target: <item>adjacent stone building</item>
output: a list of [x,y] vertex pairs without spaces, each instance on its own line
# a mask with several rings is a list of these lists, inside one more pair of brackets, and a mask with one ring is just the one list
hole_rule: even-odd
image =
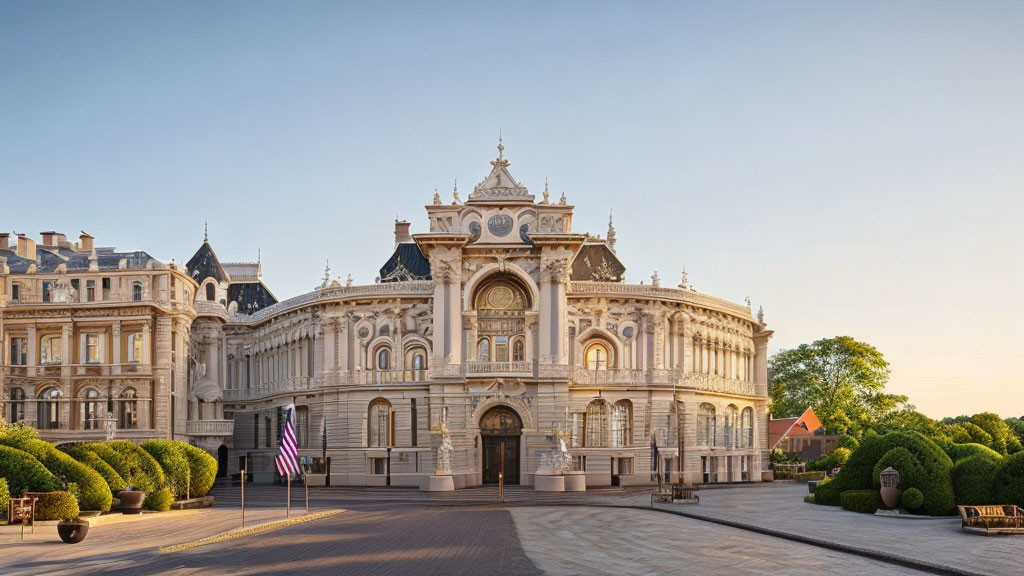
[[[208,241],[184,267],[145,263],[144,293],[158,341],[147,341],[153,355],[146,434],[182,436],[218,455],[224,472],[238,472],[238,456],[247,456],[258,481],[271,481],[284,406],[294,405],[301,456],[331,458],[331,484],[421,486],[432,473],[440,436],[434,433],[444,412],[451,432],[453,473],[458,487],[494,482],[502,465],[506,482],[528,484],[560,435],[566,439],[575,468],[585,471],[588,485],[651,483],[651,442],[657,443],[666,479],[693,482],[760,481],[768,464],[767,344],[772,332],[746,307],[694,291],[686,285],[662,287],[656,273],[649,284],[624,284],[625,267],[616,256],[613,226],[604,238],[573,232],[573,208],[565,199],[551,200],[546,186],[539,200],[511,176],[501,144],[488,176],[464,199],[443,202],[437,192],[427,208],[429,231],[411,235],[409,222],[395,222],[395,247],[372,286],[331,281],[329,272],[315,291],[279,302],[260,280],[260,263],[221,264]],[[26,293],[38,301],[40,265],[31,274],[19,239],[18,260],[4,243],[8,263],[1,276],[6,296],[0,314],[5,347],[4,392],[23,387],[26,407],[43,406],[45,385],[38,355],[14,357],[13,338],[39,348],[41,313],[57,308],[72,317],[94,308],[80,297],[64,304],[12,302],[12,283],[31,279]],[[60,371],[67,413],[82,409],[77,357]],[[124,374],[113,374],[126,356],[107,355],[110,395],[119,395]],[[111,286],[134,285],[129,264]],[[185,425],[168,429],[168,412]],[[86,332],[71,320],[71,339]],[[146,325],[134,317],[121,328]],[[74,258],[91,253],[79,243]],[[109,304],[121,316],[126,303]],[[93,275],[83,270],[77,287]],[[40,421],[25,408],[23,419]],[[67,416],[68,431],[79,422]]]

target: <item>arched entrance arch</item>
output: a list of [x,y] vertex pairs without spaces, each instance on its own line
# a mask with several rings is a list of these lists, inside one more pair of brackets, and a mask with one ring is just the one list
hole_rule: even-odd
[[502,405],[493,407],[483,414],[480,420],[480,431],[482,442],[482,480],[484,484],[493,484],[499,482],[499,473],[503,474],[504,484],[519,484],[520,440],[523,426],[521,418],[515,410],[508,406]]

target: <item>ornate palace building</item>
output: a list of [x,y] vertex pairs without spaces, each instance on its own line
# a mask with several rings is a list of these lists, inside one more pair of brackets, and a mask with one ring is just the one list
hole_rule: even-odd
[[409,222],[395,222],[395,245],[375,284],[359,286],[331,281],[329,272],[315,291],[279,302],[260,279],[260,263],[221,264],[207,241],[184,267],[162,264],[141,252],[125,254],[94,246],[86,234],[73,246],[57,233],[44,233],[41,246],[21,235],[14,250],[0,234],[0,333],[3,339],[3,385],[8,419],[32,422],[50,439],[104,435],[102,422],[112,422],[117,437],[177,437],[217,453],[224,473],[238,472],[238,456],[247,456],[257,481],[271,481],[284,406],[294,405],[301,456],[331,458],[331,485],[424,486],[435,472],[441,415],[445,413],[455,487],[495,482],[500,468],[507,483],[530,484],[562,437],[574,469],[583,472],[587,486],[651,484],[651,444],[657,443],[666,479],[693,483],[759,481],[768,473],[767,343],[772,333],[750,308],[694,291],[684,282],[677,287],[625,283],[611,222],[605,238],[573,232],[573,208],[563,197],[552,202],[546,186],[540,201],[510,175],[501,144],[489,174],[466,198],[444,203],[437,193],[426,208],[429,230],[412,235]]

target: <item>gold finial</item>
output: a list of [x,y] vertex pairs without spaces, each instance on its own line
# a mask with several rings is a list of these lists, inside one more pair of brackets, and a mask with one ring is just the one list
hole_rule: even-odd
[[442,203],[441,200],[439,193],[436,186],[435,185],[433,199],[433,204],[435,205],[439,205]]
[[560,205],[565,205],[567,204],[567,200],[564,191],[561,195],[559,202]]
[[502,137],[501,128],[499,125],[499,142],[497,148],[499,152],[498,158],[500,161],[503,157],[503,153],[504,147],[503,148]]
[[545,177],[545,187],[543,193],[543,197],[542,204],[546,204],[545,205],[550,203],[549,196],[548,179],[549,178]]

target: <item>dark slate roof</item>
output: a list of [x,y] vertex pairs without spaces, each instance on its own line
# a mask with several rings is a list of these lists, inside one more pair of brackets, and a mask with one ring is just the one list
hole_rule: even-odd
[[604,281],[621,282],[626,269],[607,245],[602,242],[584,243],[573,262],[571,277],[572,281]]
[[276,298],[262,282],[243,282],[230,284],[228,291],[229,303],[233,302],[237,304],[237,312],[248,315],[268,307],[279,302]]
[[214,278],[218,283],[228,281],[229,277],[220,264],[218,259],[212,248],[208,242],[204,242],[203,244],[195,254],[186,264],[187,272],[196,282],[201,283],[208,278]]
[[[54,273],[60,264],[65,264],[68,272],[83,271],[88,271],[90,263],[90,254],[76,252],[69,248],[37,247],[37,274],[44,274]],[[128,268],[135,269],[146,268],[151,261],[155,266],[161,263],[143,251],[117,252],[114,248],[106,247],[99,247],[95,249],[97,265],[100,270],[118,270],[121,260],[127,260]],[[0,257],[5,257],[12,274],[25,274],[33,261],[18,256],[14,250],[0,250]]]
[[430,268],[429,261],[422,255],[416,243],[399,243],[390,258],[380,270],[381,282],[392,282],[412,280],[430,279]]

